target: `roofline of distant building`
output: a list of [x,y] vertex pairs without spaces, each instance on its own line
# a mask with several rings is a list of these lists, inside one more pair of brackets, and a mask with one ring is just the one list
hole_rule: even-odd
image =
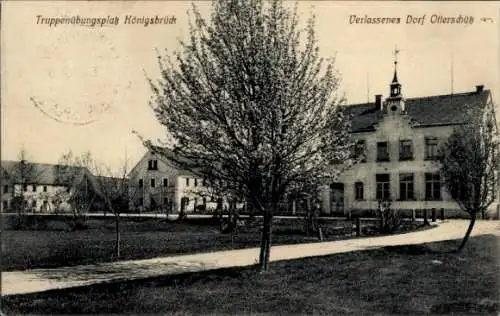
[[[486,92],[491,93],[490,89],[486,89],[479,91],[475,90],[471,91],[454,93],[450,94],[442,94],[434,95],[420,96],[407,98],[403,98],[403,100],[426,99],[425,98],[447,97],[476,94],[480,93],[484,93]],[[347,107],[364,106],[371,105],[375,103],[375,101],[372,102],[356,103],[342,105],[342,106]]]

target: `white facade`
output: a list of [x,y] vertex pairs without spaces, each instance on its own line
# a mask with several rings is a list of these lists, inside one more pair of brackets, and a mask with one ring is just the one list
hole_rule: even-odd
[[[412,128],[407,117],[398,115],[385,117],[378,125],[375,132],[357,133],[353,135],[356,140],[365,140],[366,162],[358,163],[341,175],[338,182],[343,184],[344,188],[342,197],[335,197],[335,192],[329,188],[323,189],[323,209],[328,213],[345,213],[351,210],[375,210],[378,206],[377,187],[376,174],[388,174],[390,197],[393,208],[410,210],[415,209],[437,209],[458,210],[458,205],[452,199],[444,187],[440,186],[439,200],[426,197],[426,187],[425,174],[438,173],[439,165],[437,161],[426,158],[426,139],[435,138],[440,145],[452,132],[452,126],[444,126],[420,128]],[[405,197],[401,189],[402,175],[413,175],[413,197]],[[400,143],[404,139],[412,142],[412,159],[400,160]],[[389,150],[389,161],[377,161],[377,146],[378,142],[387,142]],[[363,196],[356,196],[356,183],[362,183]]]
[[[365,158],[340,175],[339,179],[323,188],[321,194],[323,213],[347,214],[351,212],[377,209],[381,200],[391,200],[391,208],[404,210],[443,209],[449,214],[461,213],[459,206],[452,198],[445,188],[439,174],[438,150],[452,133],[455,125],[463,122],[461,120],[467,106],[492,107],[491,93],[482,86],[476,86],[476,91],[451,95],[441,95],[404,100],[396,71],[390,87],[390,95],[383,103],[381,95],[377,95],[374,103],[361,104],[345,107],[353,116],[353,137],[356,141],[356,155]],[[489,208],[496,209],[498,201]]]
[[132,170],[129,174],[129,180],[130,194],[132,202],[131,208],[141,211],[156,210],[162,210],[174,212],[180,212],[183,204],[186,212],[195,212],[196,208],[200,208],[204,205],[205,209],[215,208],[216,200],[212,195],[202,178],[198,177],[191,173],[180,169],[176,167],[170,162],[166,160],[147,152]]
[[27,204],[27,208],[35,212],[55,212],[58,203],[56,202],[57,194],[62,191],[67,190],[63,186],[43,184],[32,184],[23,186],[18,184],[14,185],[14,196],[18,196],[23,195]]
[[[70,196],[67,187],[61,184],[58,178],[58,168],[60,165],[25,162],[32,173],[31,177],[24,179],[20,179],[18,173],[19,162],[13,161],[2,161],[2,212],[19,212],[13,202],[15,197],[23,197],[23,210],[34,212],[46,212],[67,211],[71,210],[67,200]],[[70,167],[66,172],[72,171],[76,177],[74,181],[79,181],[80,183],[74,183],[75,187],[73,190],[84,190],[79,193],[86,192],[84,193],[96,192],[96,185],[92,175],[87,169],[76,167]],[[81,184],[82,187],[77,187]],[[87,185],[83,186],[86,182]]]

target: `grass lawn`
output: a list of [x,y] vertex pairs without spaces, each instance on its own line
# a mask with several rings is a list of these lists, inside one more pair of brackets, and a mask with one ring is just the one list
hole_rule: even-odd
[[472,238],[462,254],[447,252],[458,245],[459,240],[410,246],[389,247],[381,249],[286,261],[272,263],[270,273],[258,274],[253,267],[225,269],[132,281],[106,284],[26,295],[3,297],[2,308],[8,314],[109,313],[130,314],[145,313],[179,315],[221,314],[232,315],[267,314],[271,315],[308,314],[336,315],[343,314],[361,315],[412,314],[459,314],[463,315],[486,314],[496,315],[499,310],[498,255],[499,237],[489,235]]
[[[65,230],[66,226],[64,222],[44,219],[38,230],[2,230],[2,265],[3,271],[19,270],[44,267],[53,267],[95,263],[117,260],[114,256],[114,245],[115,235],[113,218],[106,220],[88,220],[88,229],[70,232]],[[185,222],[173,223],[152,219],[146,219],[139,221],[122,220],[121,227],[121,255],[120,260],[150,258],[170,255],[256,247],[260,246],[260,222],[239,228],[232,238],[230,234],[220,234],[217,219],[207,218],[205,219],[189,219]],[[273,245],[309,242],[313,242],[318,239],[303,236],[303,220],[276,220],[273,229]],[[325,233],[325,240],[333,240],[346,238],[345,234],[352,232],[351,221],[324,221],[322,225]],[[335,231],[334,227],[341,228]]]

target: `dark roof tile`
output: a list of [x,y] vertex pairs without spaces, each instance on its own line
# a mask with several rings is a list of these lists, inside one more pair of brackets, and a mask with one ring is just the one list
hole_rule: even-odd
[[[487,102],[490,94],[490,90],[484,90],[480,92],[473,92],[423,97],[409,98],[405,100],[405,104],[408,114],[416,126],[445,125],[451,125],[463,123],[465,119],[465,110],[466,106],[484,106]],[[363,104],[348,105],[345,107],[352,116],[352,131],[357,132],[372,131],[376,128],[373,126],[383,118],[383,112],[375,108],[375,103],[365,103]]]

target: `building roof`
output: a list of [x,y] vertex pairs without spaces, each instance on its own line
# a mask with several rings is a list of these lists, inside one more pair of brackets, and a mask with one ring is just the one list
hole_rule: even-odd
[[[421,127],[439,125],[454,125],[463,123],[465,120],[466,106],[483,106],[488,102],[490,91],[479,89],[475,91],[463,93],[410,98],[405,99],[405,106],[408,115],[416,127]],[[376,107],[375,102],[359,104],[344,106],[352,116],[352,132],[362,132],[375,130],[375,124],[379,122],[383,117],[384,113]]]
[[[26,164],[32,168],[29,172],[30,176],[29,176],[26,184],[49,185],[66,185],[60,180],[58,168],[65,167],[64,172],[74,172],[75,175],[82,175],[81,179],[75,181],[84,181],[83,175],[87,175],[86,179],[88,180],[94,191],[96,193],[102,197],[104,193],[102,187],[104,185],[114,185],[115,187],[119,185],[124,181],[124,185],[128,185],[128,179],[123,179],[115,177],[101,176],[95,176],[86,167],[68,166],[57,164],[36,163],[28,162]],[[3,177],[8,179],[9,182],[18,183],[22,183],[19,173],[16,169],[19,162],[17,161],[2,160],[1,163],[1,168]]]
[[[58,168],[64,167],[70,169],[65,169],[65,173],[71,170],[77,174],[87,174],[92,175],[88,169],[84,167],[66,166],[54,164],[27,162],[27,165],[30,169],[27,181],[30,184],[62,185],[60,178],[58,175]],[[19,161],[5,160],[1,161],[2,172],[8,176],[10,180],[17,183],[21,183],[19,172],[17,168]]]
[[[27,162],[26,164],[31,168],[29,172],[30,173],[28,181],[29,183],[38,184],[59,185],[61,184],[58,178],[58,167],[62,167],[62,165],[53,164],[39,163]],[[11,181],[16,182],[21,182],[19,171],[16,170],[19,163],[18,161],[1,160],[1,166],[2,170],[8,175]],[[77,173],[81,173],[88,172],[88,169],[83,167],[69,166],[65,166],[63,167],[73,169]]]
[[178,174],[181,176],[190,176],[195,177],[196,173],[190,170],[183,169],[179,164],[187,164],[189,165],[193,163],[193,161],[176,153],[171,149],[167,148],[163,148],[161,151],[162,154],[156,154],[155,156],[162,160],[166,164],[178,169]]
[[127,186],[129,183],[129,179],[127,178],[114,177],[106,176],[94,176],[94,178],[98,183],[100,185],[112,185],[116,187],[117,187],[123,184],[123,185]]

